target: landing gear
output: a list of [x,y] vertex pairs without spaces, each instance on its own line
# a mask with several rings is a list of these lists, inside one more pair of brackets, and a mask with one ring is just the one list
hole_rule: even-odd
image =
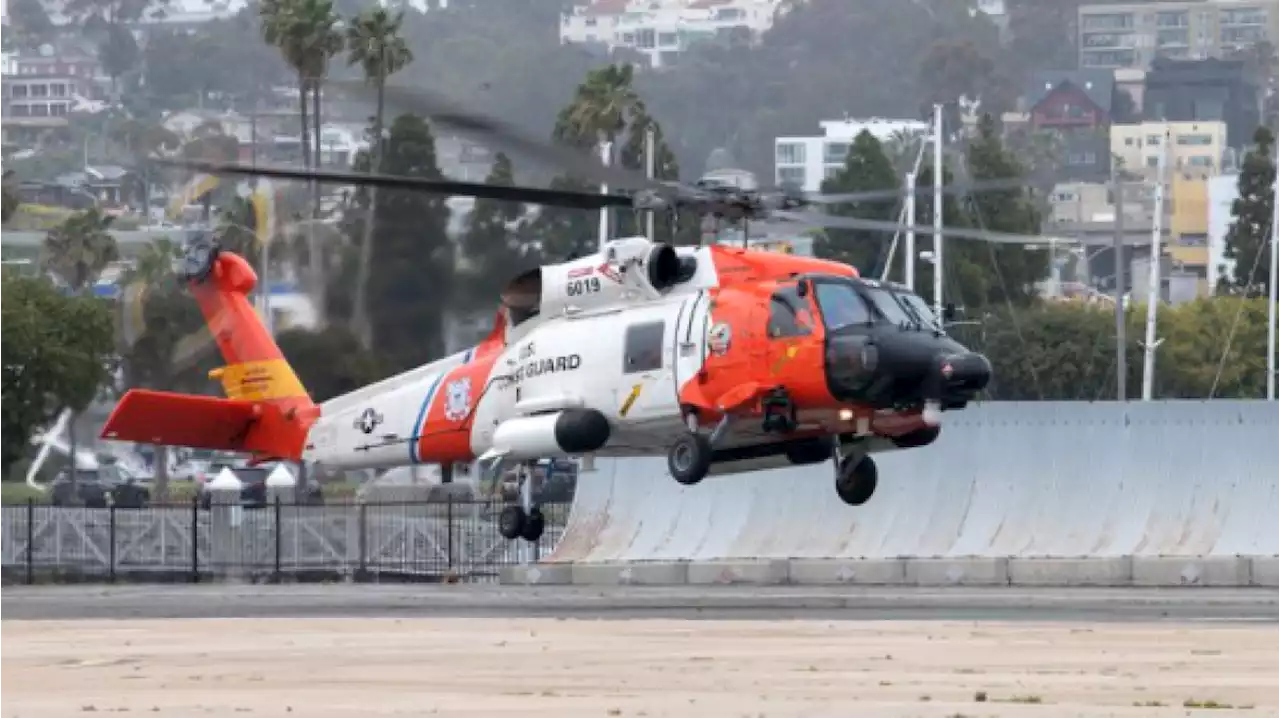
[[541,538],[545,530],[545,518],[539,507],[533,507],[527,512],[519,505],[505,507],[499,515],[498,528],[500,535],[509,540],[520,538],[530,542],[536,542]]
[[542,536],[545,530],[545,518],[539,507],[533,503],[530,480],[532,475],[531,467],[522,467],[519,472],[519,476],[521,503],[505,507],[499,514],[498,525],[499,534],[508,541],[520,538],[530,542],[537,542]]
[[855,451],[840,459],[836,466],[836,491],[841,500],[852,506],[859,506],[867,502],[873,495],[878,482],[878,471],[874,460],[863,452]]
[[670,448],[668,454],[668,466],[670,474],[680,484],[690,486],[698,483],[708,474],[712,461],[712,441],[700,433],[687,433],[679,437]]

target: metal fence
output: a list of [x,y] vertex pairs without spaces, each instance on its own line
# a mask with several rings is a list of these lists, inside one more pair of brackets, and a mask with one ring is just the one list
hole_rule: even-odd
[[4,583],[29,583],[63,581],[201,581],[235,579],[259,582],[344,580],[367,581],[494,581],[501,566],[536,560],[555,546],[567,522],[570,504],[543,504],[547,529],[537,543],[504,539],[498,532],[497,517],[507,503],[495,501],[453,501],[303,505],[278,503],[255,510],[238,506],[122,508],[74,508],[32,504],[2,507],[2,566]]

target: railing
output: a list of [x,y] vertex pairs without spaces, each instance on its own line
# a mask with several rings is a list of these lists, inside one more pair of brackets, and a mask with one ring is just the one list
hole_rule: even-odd
[[505,539],[498,533],[498,514],[509,504],[497,501],[444,500],[425,502],[300,505],[280,502],[256,509],[225,505],[203,510],[199,505],[143,508],[70,508],[31,504],[2,507],[2,569],[4,583],[128,581],[141,582],[194,582],[231,579],[258,582],[347,580],[360,581],[493,581],[501,567],[538,559],[553,549],[568,519],[569,504],[543,504],[546,528],[538,543]]

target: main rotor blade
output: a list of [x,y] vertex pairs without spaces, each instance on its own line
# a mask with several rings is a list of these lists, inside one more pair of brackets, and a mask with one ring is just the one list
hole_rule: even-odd
[[[843,217],[803,212],[775,211],[773,217],[825,227],[891,232],[913,230],[918,233],[935,234],[935,229],[930,225],[904,224],[888,221]],[[1004,244],[1029,245],[1042,245],[1059,244],[1064,246],[1089,243],[1080,238],[1070,238],[1046,235],[1024,235],[967,228],[943,227],[941,233],[946,238],[969,239]],[[1145,244],[1148,240],[1135,238],[1125,243],[1138,245]],[[1111,239],[1099,239],[1098,244],[1111,244]]]
[[158,164],[183,168],[207,173],[303,180],[313,180],[318,182],[361,185],[392,189],[401,189],[439,194],[593,210],[605,207],[633,207],[633,201],[629,195],[609,194],[483,184],[479,183],[324,170],[307,171],[289,168],[262,166],[249,166],[198,161],[170,160],[152,160]]
[[[931,195],[934,191],[932,187],[919,187],[849,193],[805,195],[805,200],[813,204],[826,205],[895,199],[909,195]],[[959,184],[945,185],[942,189],[943,194],[950,195],[989,191],[1007,190],[1034,187],[1034,183],[1022,178],[1005,178]]]
[[[387,106],[427,117],[433,122],[461,133],[492,141],[574,175],[581,179],[604,184],[617,189],[671,191],[677,184],[653,180],[640,173],[620,167],[604,165],[598,157],[586,152],[553,144],[533,137],[511,125],[495,119],[461,109],[453,102],[426,89],[387,84],[384,91],[384,99]],[[369,103],[376,100],[376,89],[361,80],[332,80],[325,84]]]

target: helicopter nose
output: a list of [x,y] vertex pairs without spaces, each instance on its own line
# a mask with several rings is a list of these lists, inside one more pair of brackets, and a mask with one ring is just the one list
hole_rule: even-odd
[[943,358],[940,369],[947,392],[972,395],[983,390],[990,381],[992,370],[990,362],[984,355],[974,352],[964,352],[951,355]]

